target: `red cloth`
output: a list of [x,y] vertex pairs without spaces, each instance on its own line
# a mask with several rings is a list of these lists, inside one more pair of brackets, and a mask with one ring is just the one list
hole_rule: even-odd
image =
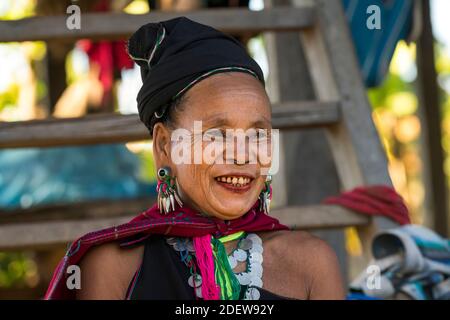
[[343,206],[362,214],[373,215],[378,215],[387,217],[395,221],[401,225],[410,224],[410,219],[408,209],[405,204],[402,197],[392,187],[383,185],[374,185],[372,186],[358,187],[350,191],[344,192],[339,195],[326,198],[323,202],[327,204],[335,204]]
[[[133,69],[134,63],[128,55],[126,48],[126,41],[102,41],[94,42],[90,40],[80,40],[77,44],[81,49],[85,51],[89,58],[90,63],[97,64],[100,68],[99,80],[102,84],[104,91],[103,101],[105,104],[105,98],[110,95],[114,81],[114,72],[124,69]],[[106,12],[110,10],[110,3],[106,0],[98,2],[93,11],[98,12]]]
[[241,231],[254,232],[277,230],[289,230],[287,226],[280,224],[278,220],[259,210],[259,202],[257,201],[250,211],[238,219],[225,221],[214,217],[208,217],[202,216],[194,210],[184,207],[166,215],[161,215],[156,205],[145,211],[127,223],[86,234],[77,240],[73,242],[63,259],[58,264],[46,293],[44,299],[74,299],[76,291],[67,288],[66,283],[67,274],[66,270],[68,266],[78,264],[89,249],[94,246],[120,240],[120,246],[126,246],[138,243],[153,234],[186,237],[196,237],[211,234],[218,237]]
[[97,64],[100,68],[99,79],[106,93],[107,92],[111,92],[114,80],[114,74],[115,70],[130,69],[134,67],[134,62],[129,57],[126,51],[126,41],[105,41],[93,42],[89,40],[80,40],[77,45],[88,54],[90,63]]

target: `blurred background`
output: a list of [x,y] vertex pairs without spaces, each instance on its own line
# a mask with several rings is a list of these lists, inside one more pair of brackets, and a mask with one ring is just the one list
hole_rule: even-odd
[[[412,1],[383,1],[405,6],[397,8],[392,4],[388,32],[380,38],[367,38],[357,26],[358,18],[354,11],[354,1],[343,1],[372,109],[372,116],[388,158],[390,176],[395,187],[407,204],[413,223],[427,226],[448,238],[449,225],[438,224],[433,212],[448,217],[448,180],[450,176],[450,27],[450,2],[445,0],[421,1],[422,7],[418,10]],[[112,112],[124,114],[137,113],[135,98],[141,84],[139,69],[126,56],[124,41],[102,41],[78,40],[74,41],[33,41],[0,43],[0,121],[4,122],[43,119],[49,117],[66,118]],[[7,223],[13,213],[27,208],[32,215],[35,209],[44,206],[110,199],[133,199],[155,195],[155,171],[151,154],[151,141],[88,146],[14,149],[3,148],[0,152],[0,222]],[[263,10],[265,5],[263,0],[237,1],[149,1],[145,0],[91,1],[1,0],[0,5],[0,20],[14,20],[43,15],[64,15],[69,4],[78,4],[83,12],[99,12],[110,11],[143,14],[153,10],[191,10],[206,6],[247,6],[252,10]],[[41,250],[0,251],[0,298],[38,298],[42,296],[49,281],[50,273],[58,260],[64,253],[65,246],[50,251]],[[270,73],[264,36],[259,35],[242,35],[239,39],[248,46],[250,52],[262,67],[267,77]],[[355,232],[350,228],[346,230],[346,249],[349,255],[360,255],[362,249]],[[431,23],[429,29],[423,22],[424,12]],[[394,23],[404,19],[398,26]],[[429,7],[424,11],[424,2]]]

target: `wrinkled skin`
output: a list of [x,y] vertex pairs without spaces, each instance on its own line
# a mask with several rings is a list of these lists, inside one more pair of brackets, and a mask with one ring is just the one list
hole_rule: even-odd
[[[268,164],[263,165],[258,161],[249,162],[251,151],[256,150],[247,143],[245,149],[240,152],[241,164],[234,164],[234,160],[238,161],[238,147],[237,142],[232,145],[233,154],[227,153],[226,148],[217,157],[223,163],[209,163],[175,164],[171,156],[171,136],[172,130],[159,122],[155,127],[153,132],[154,142],[153,146],[155,160],[157,167],[169,166],[178,183],[178,190],[184,202],[204,213],[223,219],[235,219],[247,212],[256,201],[264,185],[266,175],[261,175],[261,167],[267,168]],[[182,106],[183,111],[178,114],[176,121],[176,127],[186,129],[193,133],[194,121],[202,121],[203,134],[209,130],[223,132],[232,129],[245,131],[249,129],[264,129],[270,132],[271,126],[271,116],[270,103],[262,84],[255,78],[249,74],[238,72],[233,72],[214,75],[203,80],[197,84],[186,93],[188,102]],[[215,178],[221,176],[238,176],[239,174],[251,178],[250,186],[243,190],[231,190],[224,187]],[[198,138],[192,137],[191,152],[193,158],[195,142],[200,143]],[[204,150],[208,143],[204,142],[201,149]],[[227,160],[232,163],[223,164]],[[255,155],[253,159],[259,158]]]

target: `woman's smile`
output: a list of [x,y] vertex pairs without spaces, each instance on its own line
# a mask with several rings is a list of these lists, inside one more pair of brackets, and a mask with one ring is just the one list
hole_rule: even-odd
[[214,179],[216,183],[222,187],[226,190],[235,193],[245,193],[251,189],[253,185],[254,177],[247,175],[238,173],[234,174],[235,173],[232,173],[219,176]]

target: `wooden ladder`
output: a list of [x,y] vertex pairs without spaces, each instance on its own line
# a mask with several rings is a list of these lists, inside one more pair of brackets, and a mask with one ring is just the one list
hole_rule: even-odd
[[[284,130],[311,128],[324,128],[326,132],[343,191],[362,185],[380,184],[391,185],[387,169],[387,161],[371,117],[371,110],[358,68],[344,15],[339,1],[319,1],[307,2],[297,7],[276,7],[259,11],[250,11],[246,9],[211,9],[182,13],[170,12],[153,12],[143,15],[134,15],[110,13],[83,13],[81,30],[70,31],[66,27],[66,16],[36,17],[15,21],[0,21],[0,42],[15,41],[69,39],[89,38],[94,39],[110,39],[128,36],[143,24],[172,18],[181,15],[229,33],[280,31],[299,31],[299,36],[304,48],[317,99],[312,101],[291,101],[273,104],[273,127]],[[134,199],[103,201],[65,205],[54,205],[0,213],[0,250],[7,250],[47,248],[69,242],[88,231],[125,222],[151,205],[152,199]],[[148,131],[135,115],[110,114],[85,116],[81,118],[55,119],[0,123],[0,148],[46,147],[136,141],[149,138]],[[342,228],[355,225],[365,244],[369,244],[374,232],[380,229],[395,227],[394,223],[382,217],[369,218],[338,206],[318,204],[309,206],[299,206],[276,208],[271,214],[294,228],[307,229]]]

